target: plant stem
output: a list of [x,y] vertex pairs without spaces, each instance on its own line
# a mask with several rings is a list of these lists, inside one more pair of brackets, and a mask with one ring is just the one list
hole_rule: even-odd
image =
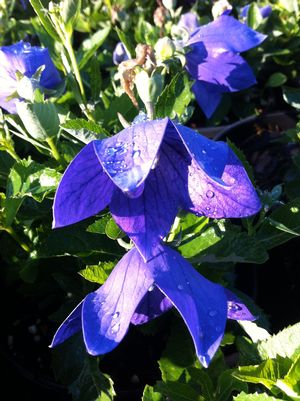
[[54,141],[53,138],[50,137],[46,139],[46,140],[51,150],[52,155],[55,160],[56,160],[61,164],[63,164],[63,161]]
[[4,230],[11,235],[12,238],[19,244],[22,249],[28,253],[32,252],[31,251],[28,245],[24,242],[22,240],[10,225],[9,227],[5,227]]
[[86,100],[83,83],[81,77],[77,62],[72,44],[69,35],[65,34],[65,42],[64,44],[69,56],[74,74],[76,79],[79,86],[80,92],[84,102],[86,105]]

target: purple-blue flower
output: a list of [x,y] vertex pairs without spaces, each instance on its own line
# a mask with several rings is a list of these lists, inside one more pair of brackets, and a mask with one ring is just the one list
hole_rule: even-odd
[[157,255],[161,240],[167,235],[179,209],[214,218],[237,217],[245,217],[257,213],[261,206],[259,199],[241,163],[227,144],[210,140],[190,129],[166,119],[148,121],[132,125],[112,137],[102,140],[95,140],[86,145],[70,164],[63,176],[56,192],[54,203],[54,227],[60,227],[75,223],[96,214],[109,205],[112,214],[116,222],[127,235],[133,240],[144,259],[148,260]]
[[122,62],[128,59],[128,56],[124,45],[122,42],[118,42],[113,52],[113,63],[116,65],[118,65]]
[[[270,5],[266,5],[268,6],[260,7],[259,6],[259,10],[262,18],[268,18],[272,12],[272,6]],[[251,4],[248,4],[242,8],[240,12],[240,16],[243,18],[246,18]]]
[[177,25],[179,28],[183,28],[187,30],[190,34],[200,26],[199,22],[198,17],[195,13],[191,12],[187,12],[189,13],[182,14]]
[[16,102],[20,100],[16,98],[7,101],[7,97],[15,93],[17,89],[17,85],[16,72],[18,71],[29,78],[31,78],[40,66],[46,66],[41,74],[40,83],[41,86],[48,89],[52,89],[59,85],[62,81],[59,74],[52,61],[49,54],[48,49],[30,45],[29,43],[21,41],[10,46],[4,46],[0,47],[0,106],[10,113],[16,113]]
[[239,53],[250,49],[260,44],[266,37],[250,28],[229,15],[222,15],[214,21],[206,25],[199,27],[191,33],[190,38],[186,44],[188,51],[186,55],[186,67],[188,72],[195,81],[192,88],[198,103],[208,118],[213,114],[220,102],[223,93],[239,91],[247,88],[256,83],[255,77],[249,65],[239,54]]
[[193,340],[197,355],[203,366],[207,367],[221,342],[224,332],[227,317],[236,320],[251,320],[255,319],[244,304],[230,291],[208,280],[200,274],[178,253],[168,247],[161,247],[159,255],[147,262],[143,260],[139,252],[134,248],[123,257],[116,266],[104,284],[96,291],[87,295],[59,327],[53,339],[51,347],[58,345],[77,332],[82,330],[84,342],[88,353],[92,355],[101,355],[113,350],[122,340],[128,330],[130,323],[137,324],[142,324],[160,315],[174,305],[185,321]]

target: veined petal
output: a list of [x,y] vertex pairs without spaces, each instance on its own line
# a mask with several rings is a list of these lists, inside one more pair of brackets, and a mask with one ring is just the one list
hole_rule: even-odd
[[260,44],[266,39],[266,35],[261,34],[257,31],[253,30],[233,17],[226,15],[222,15],[212,22],[206,25],[200,27],[193,32],[187,44],[188,45],[199,42],[203,42],[208,49],[209,47],[226,51],[239,52],[246,51]]
[[229,147],[224,142],[220,141],[217,142],[209,139],[193,130],[182,125],[172,123],[188,152],[191,158],[195,160],[200,167],[211,177],[221,178],[225,168],[228,158]]
[[53,208],[53,216],[54,214],[53,227],[56,228],[72,224],[96,214],[106,207],[111,199],[114,188],[114,186],[110,179],[104,171],[94,151],[94,144],[91,142],[83,148],[70,164],[64,174],[56,191]]
[[83,302],[82,300],[64,321],[60,326],[56,332],[54,336],[50,346],[51,348],[56,346],[60,344],[76,333],[80,331],[82,327],[81,324],[81,320],[82,306]]
[[135,325],[143,324],[159,316],[169,310],[173,305],[165,295],[153,284],[148,290],[148,291],[144,296],[140,302],[133,315],[131,319],[131,323]]
[[225,287],[225,292],[227,299],[227,318],[235,320],[247,320],[252,321],[258,319],[254,316],[253,316],[245,304],[232,292],[226,288]]
[[[220,53],[209,50],[204,54],[203,46],[201,42],[200,44],[192,45],[192,50],[186,55],[187,63],[187,69],[193,78],[211,84],[210,89],[211,89],[213,85],[217,87],[216,89],[221,92],[232,92],[241,90],[247,88],[256,83],[255,77],[248,63],[239,55],[229,51],[222,52]],[[198,96],[202,96],[200,92]]]
[[[184,192],[182,189],[182,183],[187,183],[187,165],[180,152],[174,143],[170,144],[165,140],[159,152],[159,159],[156,166],[149,174],[146,180],[143,193],[139,197],[133,198],[126,196],[120,191],[114,193],[110,207],[111,212],[116,222],[122,229],[134,242],[144,259],[146,261],[157,255],[157,250],[161,241],[168,233],[181,205],[184,203]],[[185,150],[181,143],[178,144]]]
[[[261,204],[257,194],[242,164],[228,146],[228,157],[221,180],[217,180],[210,176],[201,169],[196,161],[192,160],[189,170],[188,180],[189,198],[186,209],[199,215],[203,215],[213,218],[234,218],[247,217],[257,213],[261,209]],[[193,206],[189,206],[191,201]]]
[[130,322],[135,310],[143,297],[153,283],[153,279],[151,271],[143,261],[138,251],[133,247],[120,261],[116,266],[103,286],[95,292],[88,295],[83,302],[82,316],[83,336],[88,353],[92,355],[99,355],[110,351],[116,347],[125,335],[128,329]]
[[136,192],[146,179],[155,160],[163,138],[169,120],[167,118],[162,120],[156,120],[135,124],[123,130],[119,133],[110,138],[105,139],[100,142],[95,142],[95,151],[104,169],[116,185],[125,193],[132,193],[132,196],[136,196]]
[[148,262],[153,270],[155,278],[155,283],[158,287],[169,299],[177,309],[183,318],[192,336],[196,351],[198,357],[203,366],[207,367],[221,342],[224,332],[226,322],[227,310],[227,302],[224,290],[220,285],[212,283],[201,275],[178,253],[168,248],[164,247],[164,252],[157,257]]
[[195,95],[197,102],[203,111],[207,118],[210,118],[213,114],[218,106],[222,98],[221,88],[215,85],[201,81],[197,81],[193,84],[192,89]]

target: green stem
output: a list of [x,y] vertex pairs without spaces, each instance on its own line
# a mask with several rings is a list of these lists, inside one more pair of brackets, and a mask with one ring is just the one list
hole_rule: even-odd
[[63,161],[54,141],[53,138],[50,137],[46,140],[51,150],[52,155],[55,160],[56,160],[61,164],[63,164]]
[[7,153],[18,162],[22,161],[21,160],[21,159],[17,154],[13,148],[6,148]]
[[22,240],[10,225],[9,227],[5,227],[4,230],[9,234],[10,234],[13,239],[19,244],[22,249],[28,253],[32,252],[31,251],[28,245],[24,242]]
[[66,34],[65,38],[65,42],[64,44],[69,56],[74,74],[76,79],[79,86],[80,92],[84,102],[86,105],[86,100],[83,83],[81,77],[74,51],[70,38],[68,34]]

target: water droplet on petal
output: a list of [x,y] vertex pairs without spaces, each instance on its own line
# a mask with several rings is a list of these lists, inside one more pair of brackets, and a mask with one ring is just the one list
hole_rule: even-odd
[[211,309],[208,313],[210,317],[212,317],[216,316],[217,312],[218,311],[212,310]]
[[211,199],[212,198],[216,195],[215,194],[212,190],[208,190],[206,193],[206,197]]
[[111,330],[110,330],[112,334],[114,334],[118,333],[118,332],[120,329],[120,324],[118,323],[111,327]]
[[183,290],[184,286],[183,288],[183,285],[180,284],[177,286],[178,290]]
[[152,292],[153,291],[155,286],[153,285],[151,285],[148,290],[150,292]]
[[206,206],[205,209],[206,211],[210,211],[212,209],[208,206]]
[[119,317],[120,313],[121,312],[115,312],[112,316],[113,319],[117,319]]
[[228,310],[232,312],[236,312],[242,310],[242,307],[239,305],[231,301],[229,301],[228,304]]
[[204,150],[202,150],[202,153],[204,154],[208,153]]
[[100,307],[102,307],[105,303],[105,301],[103,301],[100,303]]
[[137,151],[134,151],[132,156],[134,159],[140,156],[141,152],[140,150],[135,150]]

